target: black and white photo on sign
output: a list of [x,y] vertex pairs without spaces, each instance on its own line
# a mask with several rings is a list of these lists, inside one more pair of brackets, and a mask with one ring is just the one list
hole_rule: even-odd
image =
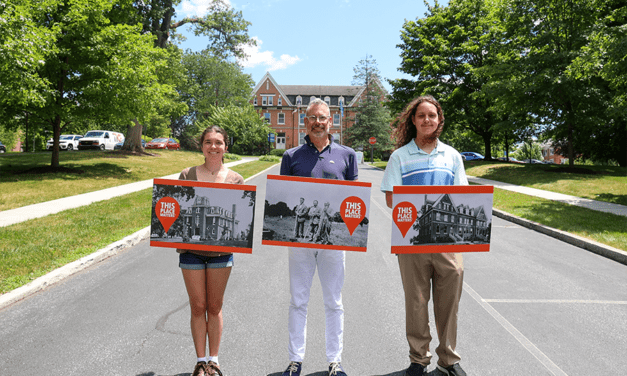
[[[264,226],[262,239],[288,242],[366,247],[369,218],[368,205],[370,198],[370,187],[350,185],[342,185],[306,182],[295,180],[280,180],[268,179],[264,209]],[[365,214],[351,235],[340,211],[342,203],[345,199],[353,196],[360,198],[364,203]]]
[[413,204],[417,213],[416,219],[404,237],[397,226],[393,226],[393,245],[442,245],[465,244],[490,244],[492,217],[492,194],[446,194],[399,194],[394,196],[394,206],[402,202],[409,202]]
[[[153,188],[153,204],[151,228],[151,240],[165,242],[227,246],[248,248],[252,247],[252,241],[254,230],[254,212],[256,192],[232,189],[155,184]],[[172,197],[179,203],[180,209],[179,215],[166,233],[155,211],[156,204],[162,197]]]

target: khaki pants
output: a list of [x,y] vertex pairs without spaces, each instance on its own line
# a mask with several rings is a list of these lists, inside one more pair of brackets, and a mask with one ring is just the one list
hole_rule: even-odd
[[463,259],[460,253],[434,253],[432,254],[399,254],[398,259],[405,296],[406,320],[406,334],[410,349],[410,361],[426,366],[430,363],[431,357],[429,346],[431,339],[429,324],[428,303],[432,286],[436,328],[439,342],[436,352],[439,358],[438,362],[440,366],[446,367],[459,362],[461,358],[455,350],[456,346],[458,309],[463,285]]

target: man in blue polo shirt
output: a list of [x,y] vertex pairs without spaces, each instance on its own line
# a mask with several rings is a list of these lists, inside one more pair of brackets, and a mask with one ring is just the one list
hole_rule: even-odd
[[[462,255],[458,253],[433,253],[431,254],[398,254],[399,267],[405,295],[406,323],[406,334],[410,350],[409,354],[410,366],[405,372],[405,376],[422,376],[427,374],[427,369],[432,357],[429,347],[431,339],[429,326],[428,303],[433,290],[434,313],[439,344],[435,351],[438,356],[437,368],[446,376],[467,376],[459,363],[462,357],[456,352],[458,308],[462,292],[464,271]],[[444,115],[440,105],[432,96],[422,96],[409,103],[400,117],[401,120],[396,130],[397,147],[387,164],[380,190],[385,192],[387,205],[392,209],[393,201],[393,187],[403,185],[468,185],[461,155],[454,149],[438,140],[444,125]]]
[[[300,376],[305,353],[307,309],[312,281],[317,267],[321,284],[325,309],[325,324],[326,352],[330,376],[347,376],[340,364],[343,345],[343,337],[344,315],[341,291],[344,283],[345,251],[327,249],[289,248],[289,253],[290,292],[291,296],[288,321],[289,341],[288,349],[290,364],[281,376]],[[333,136],[329,133],[331,122],[329,106],[323,100],[315,99],[307,107],[305,121],[306,131],[305,144],[288,150],[283,155],[281,166],[281,175],[346,180],[358,180],[358,168],[356,162],[356,155],[353,149],[334,143]]]

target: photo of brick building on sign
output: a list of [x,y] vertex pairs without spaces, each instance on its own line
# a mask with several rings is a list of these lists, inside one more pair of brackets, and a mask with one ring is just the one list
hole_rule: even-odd
[[413,244],[458,243],[490,243],[491,220],[488,216],[483,205],[474,205],[469,201],[464,202],[463,195],[443,194],[434,200],[430,200],[424,194],[424,201],[419,210],[413,229],[419,233],[410,239]]

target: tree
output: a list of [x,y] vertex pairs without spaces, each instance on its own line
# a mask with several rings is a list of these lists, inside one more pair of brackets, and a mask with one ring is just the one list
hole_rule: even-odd
[[[604,0],[599,2],[601,16],[597,19],[588,36],[589,44],[584,46],[569,68],[568,73],[573,79],[587,79],[603,86],[602,90],[610,94],[610,98],[603,112],[603,118],[593,130],[588,142],[584,143],[580,150],[589,157],[601,161],[615,160],[623,167],[627,167],[627,58],[627,8],[622,0]],[[596,80],[589,79],[594,76]]]
[[51,128],[54,144],[50,166],[59,167],[59,137],[62,131],[73,124],[96,120],[102,123],[117,123],[130,120],[133,116],[140,119],[151,112],[152,104],[169,91],[173,92],[173,88],[157,83],[156,70],[164,60],[162,50],[154,49],[153,36],[140,34],[140,27],[113,23],[109,19],[114,5],[106,0],[77,0],[70,3],[50,0],[46,4],[45,11],[32,16],[32,24],[48,30],[49,42],[55,47],[45,54],[43,61],[35,72],[38,78],[37,93],[39,100],[31,103],[23,102],[13,107],[15,114],[28,113],[35,123]]
[[514,157],[520,160],[538,159],[538,160],[542,159],[542,155],[541,150],[539,144],[535,142],[530,139],[526,139],[520,146],[513,154]]
[[587,142],[586,128],[600,119],[600,109],[606,108],[607,96],[593,81],[582,78],[577,78],[568,74],[569,67],[580,52],[588,43],[588,34],[591,27],[600,16],[600,8],[596,0],[572,0],[565,2],[550,0],[509,0],[500,9],[500,16],[504,23],[509,49],[506,54],[506,65],[510,68],[503,71],[502,80],[511,80],[511,75],[518,78],[512,85],[511,95],[518,97],[518,102],[524,102],[529,113],[534,114],[536,123],[544,128],[544,132],[556,141],[565,140],[570,167],[574,166],[575,155],[577,147]]
[[402,61],[399,70],[413,76],[416,80],[400,79],[389,81],[393,88],[391,106],[398,112],[412,99],[420,95],[431,94],[440,101],[444,109],[446,121],[445,132],[469,130],[481,137],[484,145],[484,154],[487,159],[491,159],[491,142],[496,130],[495,125],[501,121],[494,109],[494,101],[487,91],[488,79],[481,69],[492,64],[497,60],[496,50],[503,42],[499,33],[494,32],[493,25],[497,22],[490,1],[452,0],[447,7],[440,6],[437,2],[432,6],[427,4],[428,12],[425,18],[405,22],[401,34],[402,43],[396,46],[402,49],[401,55]]
[[222,107],[210,106],[208,116],[204,119],[198,122],[194,139],[197,139],[200,132],[211,125],[218,125],[227,131],[228,135],[233,139],[233,145],[228,149],[235,153],[252,154],[264,148],[267,143],[268,134],[272,131],[264,120],[259,115],[255,110],[252,104],[246,103],[240,107],[233,105]]
[[46,0],[35,2],[23,0],[14,0],[10,2],[0,1],[0,83],[0,117],[11,107],[35,106],[43,104],[47,86],[44,78],[37,73],[43,66],[46,58],[57,52],[57,47],[53,42],[55,38],[55,31],[43,24],[37,22],[46,12],[47,7],[53,5],[56,1]]
[[251,75],[242,73],[242,68],[238,63],[229,61],[210,55],[208,51],[198,52],[188,52],[183,57],[182,64],[186,71],[185,78],[179,84],[177,88],[189,108],[187,115],[188,121],[194,122],[200,115],[208,112],[211,106],[243,105],[247,102],[254,84]]
[[376,60],[370,55],[366,55],[365,59],[359,61],[357,65],[353,68],[354,72],[353,80],[352,84],[364,87],[363,92],[359,101],[353,109],[355,115],[347,120],[354,124],[345,131],[346,143],[350,145],[354,148],[368,146],[370,137],[375,137],[377,140],[377,148],[380,150],[393,150],[393,145],[391,138],[391,127],[390,129],[391,116],[389,110],[383,105],[386,95],[385,89],[381,86],[379,71],[377,67]]
[[[181,37],[175,33],[177,28],[187,25],[191,26],[196,36],[203,35],[208,37],[208,43],[205,52],[219,59],[227,60],[231,57],[245,58],[244,47],[254,45],[255,41],[249,37],[247,32],[250,22],[244,20],[241,12],[236,12],[226,3],[222,0],[214,0],[210,3],[207,16],[201,17],[187,17],[177,21],[174,6],[180,3],[180,0],[155,0],[148,2],[131,2],[127,0],[120,8],[121,20],[131,24],[138,22],[142,23],[142,33],[151,34],[155,37],[154,46],[165,49],[170,46],[171,41]],[[141,142],[142,126],[138,121],[135,126],[127,135],[123,149],[131,151],[141,151]],[[180,116],[173,116],[175,124],[182,125],[192,124],[193,120],[189,122],[181,121]],[[131,13],[127,10],[131,6]]]

